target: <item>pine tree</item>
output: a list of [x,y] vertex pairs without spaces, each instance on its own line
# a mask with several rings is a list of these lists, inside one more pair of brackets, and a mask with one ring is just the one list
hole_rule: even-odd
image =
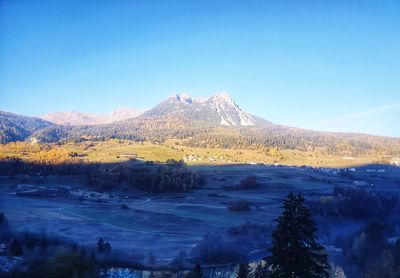
[[201,266],[200,264],[196,264],[196,265],[192,271],[188,274],[187,278],[204,278],[203,272],[202,271]]
[[104,247],[104,252],[106,253],[110,253],[111,251],[111,244],[109,242],[105,242]]
[[151,252],[150,252],[148,261],[151,266],[154,266],[156,263],[156,259],[153,253]]
[[304,205],[304,199],[300,194],[296,195],[291,193],[284,202],[283,206],[284,210],[280,217],[276,220],[277,226],[272,235],[272,255],[269,259],[273,269],[272,277],[277,277],[316,278],[329,276],[329,267],[326,254],[324,253],[324,249],[317,241],[316,232],[317,230],[315,222],[311,219],[311,213],[308,208]]
[[23,250],[22,246],[18,240],[17,239],[13,239],[10,245],[9,249],[11,253],[15,256],[21,256],[23,254]]
[[100,238],[97,243],[97,249],[99,252],[103,252],[104,250],[104,244],[105,242],[103,238]]
[[244,264],[240,264],[236,275],[236,278],[247,278],[248,276],[248,264],[246,263]]

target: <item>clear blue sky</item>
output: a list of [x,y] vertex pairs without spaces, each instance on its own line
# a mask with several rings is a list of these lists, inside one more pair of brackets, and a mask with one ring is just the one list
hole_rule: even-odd
[[195,1],[154,1],[48,0],[0,0],[0,109],[22,114],[38,116],[49,112],[74,110],[93,113],[104,113],[118,107],[150,108],[174,92],[186,92],[196,96],[209,96],[218,91],[228,91],[244,110],[280,124],[323,130],[363,132],[400,137],[400,0],[360,1],[345,0],[319,1],[235,1],[231,0]]

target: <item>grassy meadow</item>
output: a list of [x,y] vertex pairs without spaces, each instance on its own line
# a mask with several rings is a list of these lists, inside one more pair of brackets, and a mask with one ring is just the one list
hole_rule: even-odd
[[125,140],[115,140],[105,141],[88,141],[76,143],[70,142],[62,144],[46,145],[32,144],[21,142],[4,144],[0,145],[0,157],[16,157],[26,160],[34,160],[41,152],[51,150],[59,150],[75,156],[87,162],[100,162],[104,163],[121,162],[129,160],[138,160],[147,161],[164,162],[170,159],[179,160],[183,159],[188,165],[193,165],[204,164],[208,165],[239,164],[252,164],[261,163],[291,165],[296,166],[306,165],[318,167],[348,167],[374,163],[389,163],[391,156],[372,154],[366,154],[350,157],[346,157],[319,152],[308,152],[293,150],[280,150],[276,148],[254,150],[250,149],[226,149],[204,148],[193,148],[184,146],[180,140],[170,140],[163,144],[157,144],[149,142],[136,142]]

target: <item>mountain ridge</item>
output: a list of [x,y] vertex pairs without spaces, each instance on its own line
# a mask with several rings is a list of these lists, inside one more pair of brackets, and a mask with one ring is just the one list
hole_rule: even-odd
[[180,116],[194,121],[201,122],[213,125],[238,126],[253,126],[267,124],[271,124],[270,122],[250,114],[242,110],[228,93],[225,92],[214,95],[207,99],[199,98],[194,98],[187,94],[175,94],[160,103],[153,108],[147,111],[140,116],[144,118],[149,117],[171,115],[171,114]]
[[32,134],[37,131],[53,125],[52,123],[36,117],[32,117],[20,115],[10,112],[0,111],[0,143],[15,141],[19,141],[24,140]]
[[400,138],[396,138],[355,133],[322,132],[274,124],[266,120],[243,111],[227,93],[221,93],[205,99],[201,98],[195,98],[187,94],[176,94],[164,100],[151,109],[136,117],[110,123],[104,123],[96,125],[61,125],[35,118],[28,121],[30,117],[5,114],[0,114],[0,142],[4,143],[19,140],[31,140],[48,143],[72,140],[76,141],[89,140],[102,140],[117,138],[138,141],[148,141],[162,143],[170,139],[183,139],[185,145],[193,147],[264,149],[270,147],[276,147],[304,151],[310,150],[329,153],[353,154],[379,151],[383,153],[400,154]]
[[126,107],[114,109],[111,113],[105,114],[92,114],[75,111],[63,111],[53,112],[42,116],[41,118],[45,120],[56,124],[63,125],[94,125],[105,124],[123,120],[136,117],[140,115],[143,111]]

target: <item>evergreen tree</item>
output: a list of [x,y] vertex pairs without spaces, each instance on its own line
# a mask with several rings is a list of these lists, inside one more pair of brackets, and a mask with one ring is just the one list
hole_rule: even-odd
[[202,271],[201,266],[200,264],[196,264],[196,265],[192,271],[188,274],[187,278],[204,278],[203,272]]
[[23,250],[22,246],[18,240],[17,239],[13,239],[10,245],[9,249],[11,253],[15,256],[21,256],[23,254]]
[[236,275],[236,278],[247,278],[248,276],[248,264],[246,263],[244,264],[240,264]]
[[291,193],[284,202],[283,206],[284,210],[280,217],[276,220],[277,226],[272,235],[272,255],[269,259],[273,269],[272,273],[272,277],[287,277],[305,278],[329,277],[329,266],[327,260],[327,256],[324,252],[324,248],[317,242],[316,232],[317,230],[315,222],[311,218],[311,213],[308,208],[304,205],[304,199],[300,194],[296,195]]
[[46,253],[46,252],[48,248],[49,243],[47,238],[45,234],[43,232],[40,237],[41,237],[40,240],[40,247],[42,252],[45,253]]
[[111,251],[111,244],[109,242],[105,242],[104,245],[104,252],[106,253],[110,253]]
[[148,261],[151,266],[154,266],[156,263],[156,259],[153,253],[151,252],[150,252]]
[[104,250],[104,246],[105,242],[103,238],[100,238],[97,243],[97,249],[99,252],[103,252]]

